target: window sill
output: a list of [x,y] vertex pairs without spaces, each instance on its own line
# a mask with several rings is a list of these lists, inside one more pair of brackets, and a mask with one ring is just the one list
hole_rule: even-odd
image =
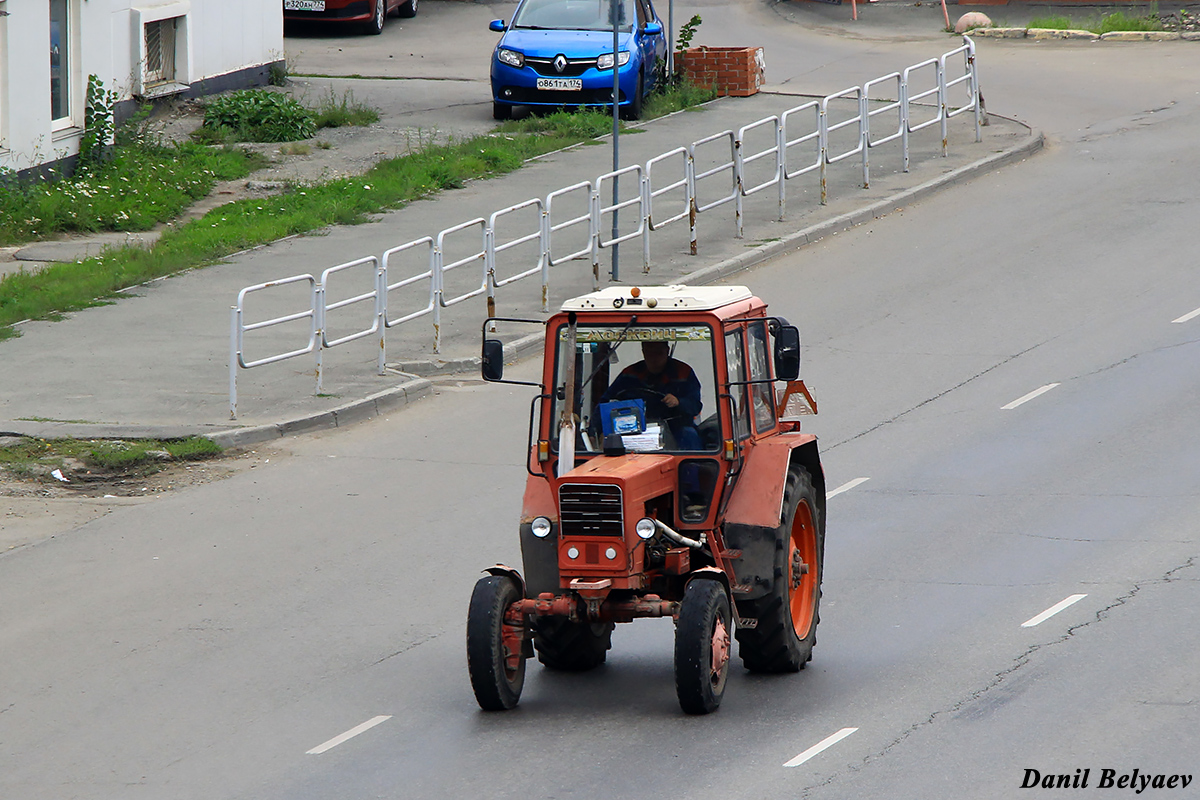
[[140,95],[143,99],[154,99],[186,92],[190,87],[187,85],[176,83],[166,83],[145,88]]
[[76,126],[69,122],[63,126],[52,130],[51,139],[52,142],[58,142],[66,139],[75,138],[81,136],[83,131],[81,127]]

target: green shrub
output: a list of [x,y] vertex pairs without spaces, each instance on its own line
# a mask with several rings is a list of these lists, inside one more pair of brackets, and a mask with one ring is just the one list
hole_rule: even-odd
[[284,142],[311,138],[317,130],[315,115],[297,101],[281,93],[260,89],[245,89],[215,99],[207,105],[203,127],[234,131],[240,141],[265,142]]

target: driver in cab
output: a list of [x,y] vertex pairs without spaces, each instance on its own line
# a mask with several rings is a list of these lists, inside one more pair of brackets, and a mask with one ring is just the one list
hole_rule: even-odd
[[642,398],[646,403],[647,417],[656,417],[665,421],[676,441],[678,448],[684,450],[703,450],[700,435],[694,424],[695,417],[701,412],[701,385],[693,369],[687,364],[671,357],[670,343],[666,341],[645,341],[641,343],[643,360],[626,367],[611,384],[601,400]]

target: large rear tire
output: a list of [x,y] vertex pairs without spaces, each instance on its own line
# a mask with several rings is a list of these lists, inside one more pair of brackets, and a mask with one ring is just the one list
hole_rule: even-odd
[[775,582],[771,592],[761,599],[740,604],[742,615],[758,619],[756,628],[738,628],[739,654],[747,670],[760,673],[798,672],[811,660],[819,621],[820,584],[823,572],[823,527],[814,487],[810,474],[802,467],[794,465],[788,471],[783,508],[782,523],[776,532]]
[[502,576],[485,576],[478,581],[471,597],[467,625],[467,651],[470,680],[478,703],[483,710],[492,711],[507,710],[517,706],[523,686],[525,674],[525,658],[518,652],[517,667],[511,667],[509,659],[510,654],[504,643],[505,613],[514,602],[522,599],[519,587],[511,578]]
[[536,622],[534,643],[538,659],[546,668],[555,670],[577,672],[590,670],[604,663],[607,651],[611,648],[611,635],[615,627],[614,623],[573,622],[563,617],[541,617]]
[[675,677],[678,699],[684,712],[690,714],[709,714],[720,706],[728,676],[731,647],[731,614],[729,600],[724,587],[719,581],[703,578],[695,578],[687,585],[677,621],[675,644]]

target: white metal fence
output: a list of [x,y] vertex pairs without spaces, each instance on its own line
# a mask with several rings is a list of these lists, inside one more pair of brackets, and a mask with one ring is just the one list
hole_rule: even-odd
[[[600,251],[628,241],[641,239],[643,271],[649,273],[650,233],[687,219],[692,253],[697,254],[697,227],[702,214],[732,202],[738,239],[743,236],[743,198],[772,188],[776,189],[779,221],[784,219],[787,181],[819,170],[822,204],[826,204],[828,166],[853,159],[861,164],[863,187],[870,186],[869,154],[873,148],[900,140],[905,172],[909,167],[909,136],[938,124],[943,156],[947,153],[948,120],[963,113],[974,113],[975,141],[981,141],[982,116],[973,42],[964,36],[963,45],[941,56],[750,123],[736,131],[726,130],[654,157],[644,165],[635,165],[551,192],[544,201],[537,197],[386,250],[379,259],[371,255],[325,269],[319,280],[309,273],[243,288],[232,311],[229,371],[230,417],[237,418],[237,371],[308,355],[314,358],[317,394],[322,391],[322,351],[370,335],[378,338],[378,373],[384,373],[387,329],[431,316],[435,353],[440,351],[441,311],[475,296],[486,295],[489,315],[494,313],[496,290],[536,275],[541,281],[541,310],[548,311],[550,267],[575,259],[590,258],[593,287],[600,288]],[[250,294],[308,282],[311,306],[287,315],[249,323],[245,321],[245,300]],[[243,347],[246,333],[308,320],[306,343],[291,350],[246,361]],[[328,305],[325,298],[331,276],[354,268],[373,271],[372,290]],[[537,242],[536,264],[506,277],[497,275],[497,254]],[[371,306],[358,330],[330,339],[327,328],[328,313],[344,308]],[[617,211],[627,216],[636,211],[637,227],[605,237],[604,221]],[[396,279],[391,263],[414,252],[428,268]],[[477,270],[468,290],[448,297],[445,275],[457,270],[467,274]],[[636,182],[637,194],[606,203],[603,192],[615,181]],[[403,314],[389,315],[389,297],[424,298],[424,304]],[[537,225],[510,234],[522,211],[536,213]],[[772,141],[770,145],[747,153],[749,138]],[[848,106],[856,111],[838,116],[830,106]],[[885,91],[897,100],[871,101]],[[451,245],[458,258],[446,259]]]

